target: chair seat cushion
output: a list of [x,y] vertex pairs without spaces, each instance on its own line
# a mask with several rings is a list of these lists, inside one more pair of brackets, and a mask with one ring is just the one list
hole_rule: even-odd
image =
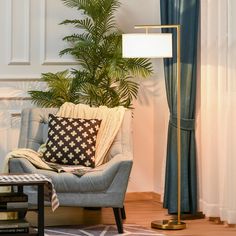
[[97,192],[104,192],[108,189],[112,182],[117,172],[118,166],[114,167],[116,168],[112,168],[105,170],[107,171],[100,170],[99,167],[95,169],[94,168],[92,172],[87,173],[81,177],[79,177],[73,174],[69,173],[59,173],[51,171],[43,170],[39,169],[38,168],[36,172],[44,175],[51,178],[55,188],[56,192],[60,193],[64,193],[68,192],[72,193]]

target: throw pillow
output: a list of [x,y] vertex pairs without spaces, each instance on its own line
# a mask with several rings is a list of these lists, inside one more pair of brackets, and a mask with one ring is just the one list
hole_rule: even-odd
[[46,150],[43,155],[44,161],[51,162],[60,164],[73,165],[83,165],[89,167],[95,167],[95,151],[97,134],[102,120],[94,119],[90,119],[70,118],[60,117],[49,114],[48,133],[48,138],[46,144]]

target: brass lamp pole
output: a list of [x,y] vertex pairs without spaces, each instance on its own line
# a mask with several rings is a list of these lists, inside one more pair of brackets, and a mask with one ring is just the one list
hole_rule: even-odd
[[[145,29],[147,35],[151,35],[153,34],[148,34],[148,30],[151,29],[165,29],[163,28],[169,29],[173,28],[176,29],[177,33],[177,157],[178,167],[177,165],[178,178],[177,182],[178,184],[177,189],[178,211],[177,220],[160,220],[154,221],[151,223],[151,227],[161,229],[182,229],[186,228],[186,224],[183,222],[181,222],[181,134],[180,130],[181,108],[181,66],[180,57],[181,53],[180,48],[181,48],[180,39],[181,41],[180,32],[180,25],[138,25],[133,28],[138,29]],[[132,51],[138,51],[141,46],[142,43],[138,43],[140,44]],[[162,45],[153,45],[153,47],[162,47]],[[127,46],[132,47],[132,43]],[[153,56],[152,54],[152,58],[156,56],[155,55]],[[144,49],[148,50],[145,47]],[[138,52],[134,54],[138,54]]]

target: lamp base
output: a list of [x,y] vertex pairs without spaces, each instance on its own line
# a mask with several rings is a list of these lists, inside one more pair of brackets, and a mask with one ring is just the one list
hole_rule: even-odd
[[179,222],[176,220],[158,220],[156,221],[152,221],[151,223],[151,227],[153,228],[165,230],[179,230],[184,229],[186,228],[186,224],[183,222]]

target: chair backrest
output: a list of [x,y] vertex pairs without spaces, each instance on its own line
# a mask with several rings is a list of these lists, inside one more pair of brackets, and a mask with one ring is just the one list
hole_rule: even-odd
[[[47,138],[48,122],[48,115],[57,113],[58,109],[52,108],[27,108],[22,111],[21,118],[21,125],[19,141],[18,146],[20,148],[30,148],[37,151],[40,146],[45,143]],[[132,126],[132,122],[131,110],[126,110],[123,121],[114,141],[109,151],[107,159],[109,160],[114,156],[120,153],[132,154]]]

